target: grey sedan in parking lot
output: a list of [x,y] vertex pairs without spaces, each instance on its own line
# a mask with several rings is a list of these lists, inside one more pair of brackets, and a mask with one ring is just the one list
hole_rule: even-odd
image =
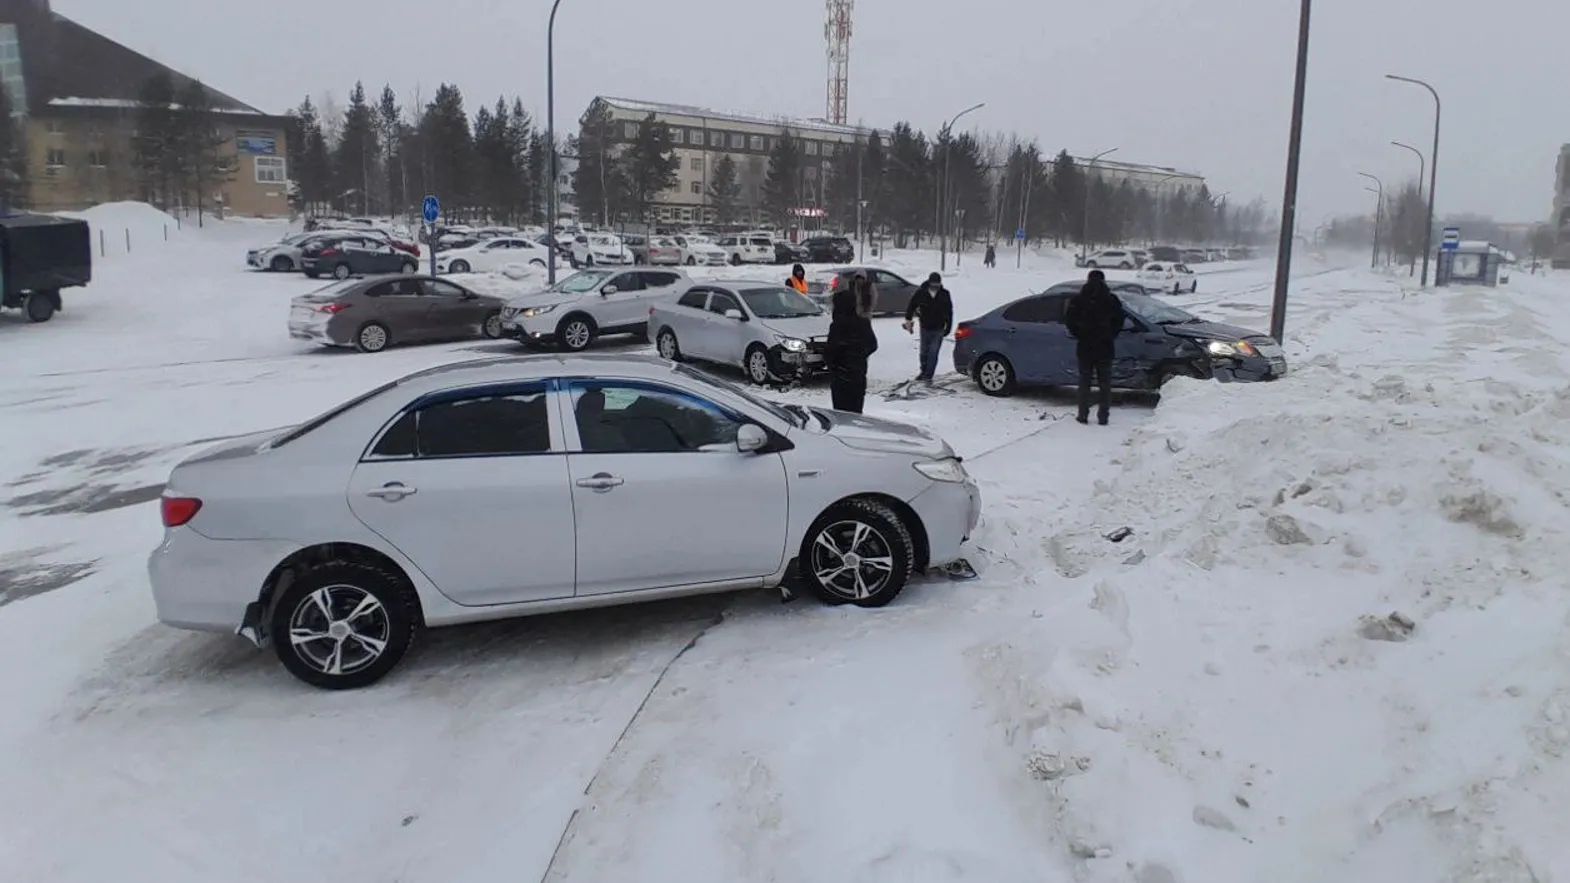
[[482,337],[492,339],[501,337],[500,315],[505,299],[479,294],[448,280],[407,276],[381,276],[346,280],[292,299],[289,321],[290,337],[330,346],[353,346],[363,352],[378,352],[394,344],[458,340]]

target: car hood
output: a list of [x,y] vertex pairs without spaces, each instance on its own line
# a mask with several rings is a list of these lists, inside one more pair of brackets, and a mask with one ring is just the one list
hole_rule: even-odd
[[817,315],[791,318],[758,318],[759,325],[768,330],[784,336],[806,340],[827,335],[831,319],[826,313]]
[[544,306],[576,300],[584,296],[582,295],[544,289],[516,296],[506,299],[505,304],[509,308],[525,309]]
[[849,447],[861,450],[909,454],[915,457],[939,459],[953,456],[953,450],[942,438],[921,428],[906,423],[858,414],[814,408],[813,412],[829,423],[827,434]]
[[1222,323],[1210,322],[1200,322],[1187,324],[1163,326],[1166,331],[1172,335],[1198,340],[1219,340],[1236,341],[1269,336],[1260,332]]

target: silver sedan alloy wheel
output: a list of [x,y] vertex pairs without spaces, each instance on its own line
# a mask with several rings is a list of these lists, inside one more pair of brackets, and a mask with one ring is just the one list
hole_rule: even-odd
[[979,384],[986,390],[990,392],[998,392],[1004,389],[1008,383],[1007,369],[1001,362],[995,359],[991,359],[984,363],[980,368],[977,376]]
[[363,670],[377,661],[386,650],[392,634],[391,620],[385,606],[373,595],[360,587],[335,583],[303,596],[290,616],[288,639],[296,656],[305,664],[326,675],[345,676]]
[[563,336],[568,348],[572,350],[583,350],[590,344],[591,331],[587,323],[580,319],[574,319],[567,324]]
[[384,349],[387,345],[387,332],[380,325],[368,325],[360,331],[359,338],[360,347],[369,352],[375,352]]
[[760,349],[755,349],[747,356],[747,371],[751,380],[756,384],[764,385],[769,382],[771,375],[766,352]]
[[892,548],[888,540],[876,527],[858,520],[845,520],[832,523],[820,530],[813,542],[810,558],[812,571],[821,585],[834,596],[850,601],[860,601],[871,597],[884,589],[893,576],[894,561]]
[[657,337],[657,351],[659,356],[668,361],[674,361],[678,351],[677,341],[673,332],[666,330]]

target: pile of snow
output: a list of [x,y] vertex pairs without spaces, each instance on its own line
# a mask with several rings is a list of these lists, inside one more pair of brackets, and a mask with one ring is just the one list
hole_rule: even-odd
[[1052,607],[1032,611],[1047,624],[1006,659],[1015,719],[1004,722],[1028,735],[1020,773],[1040,780],[1055,800],[1067,851],[1109,881],[1140,867],[1139,880],[1298,881],[1401,879],[1548,880],[1570,873],[1558,820],[1570,811],[1570,644],[1564,575],[1570,570],[1570,385],[1547,391],[1503,380],[1447,381],[1440,364],[1411,363],[1405,377],[1345,370],[1324,356],[1281,384],[1234,385],[1173,381],[1153,419],[1137,427],[1071,528],[1050,537],[990,538],[1006,561],[1047,560],[1069,583]]
[[541,290],[546,286],[547,274],[545,269],[526,263],[510,263],[503,266],[499,271],[452,274],[446,277],[479,293],[507,297],[513,297]]
[[78,218],[88,222],[95,238],[101,233],[107,238],[118,238],[122,241],[128,232],[132,241],[163,241],[167,235],[172,236],[181,226],[181,222],[174,217],[146,203],[125,201],[100,204],[79,212],[58,212],[60,216]]

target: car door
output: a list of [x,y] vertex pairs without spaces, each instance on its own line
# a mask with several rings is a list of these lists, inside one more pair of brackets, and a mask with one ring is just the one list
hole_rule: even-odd
[[1035,385],[1058,385],[1074,383],[1077,376],[1074,342],[1063,323],[1064,311],[1069,295],[1048,293],[1022,299],[1006,307],[1000,317],[1004,325],[1005,353],[1020,383]]
[[908,308],[917,286],[897,275],[884,270],[874,270],[872,274],[872,281],[876,288],[877,296],[874,312],[903,315]]
[[667,270],[643,270],[638,272],[641,282],[640,299],[644,306],[645,314],[650,304],[657,303],[670,303],[681,293],[678,285],[683,277],[678,273]]
[[365,293],[373,307],[371,318],[385,325],[392,340],[401,343],[423,342],[431,339],[426,318],[428,302],[418,278],[408,277],[381,282],[367,288]]
[[647,323],[647,306],[644,296],[642,277],[636,270],[616,274],[601,288],[600,303],[593,311],[600,328],[605,331],[626,329]]
[[425,325],[430,339],[454,340],[478,337],[483,323],[491,307],[460,286],[448,281],[426,277],[419,280],[426,304]]
[[576,563],[573,499],[560,411],[551,401],[548,383],[534,382],[465,388],[425,396],[396,419],[370,445],[351,476],[348,489],[348,506],[361,522],[404,555],[447,597],[469,607],[569,598],[574,592]]
[[640,381],[576,380],[569,383],[570,397],[561,399],[563,424],[572,428],[568,461],[577,532],[577,594],[581,597],[664,587],[755,580],[777,572],[784,563],[788,508],[786,469],[780,454],[743,455],[735,449],[735,434],[745,419],[721,406],[670,386]]
[[510,240],[498,239],[491,239],[478,247],[474,254],[473,269],[490,272],[499,270],[509,261],[511,253]]
[[749,334],[748,320],[726,316],[727,312],[736,311],[745,317],[749,315],[735,292],[720,288],[712,288],[707,308],[707,334],[706,347],[713,361],[735,366],[741,366]]

